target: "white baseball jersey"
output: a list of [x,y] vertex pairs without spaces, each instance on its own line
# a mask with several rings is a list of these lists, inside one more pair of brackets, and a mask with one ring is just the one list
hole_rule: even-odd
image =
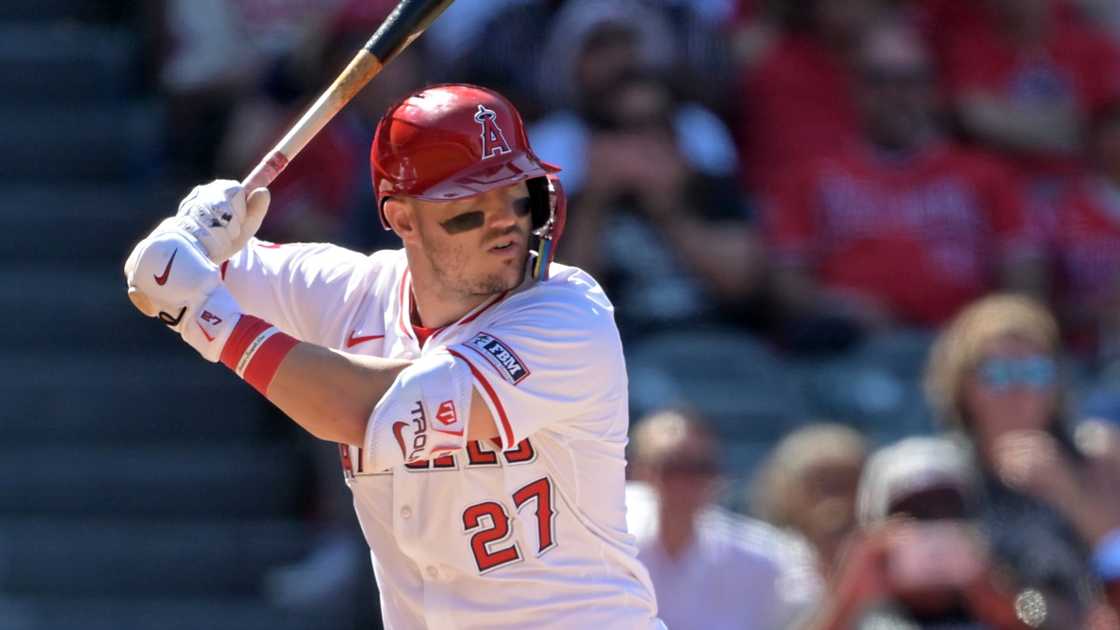
[[486,401],[501,437],[492,443],[472,442],[455,453],[372,472],[360,447],[342,446],[343,467],[363,532],[370,545],[385,625],[391,630],[488,628],[639,629],[663,627],[657,619],[653,587],[626,526],[624,470],[628,423],[627,381],[621,347],[610,302],[593,279],[578,269],[553,263],[549,281],[527,280],[517,289],[490,299],[456,322],[435,332],[421,346],[410,318],[412,291],[404,250],[383,251],[367,256],[331,245],[309,244],[276,245],[255,240],[222,267],[226,284],[246,312],[261,317],[297,339],[361,355],[413,359],[444,349],[469,364],[476,392]]

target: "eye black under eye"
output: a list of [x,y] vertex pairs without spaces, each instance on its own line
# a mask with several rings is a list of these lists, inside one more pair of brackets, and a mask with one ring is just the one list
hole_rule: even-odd
[[529,196],[528,197],[520,198],[513,201],[513,207],[515,214],[520,217],[528,215],[531,209],[530,200]]
[[484,214],[480,211],[468,211],[441,222],[441,226],[450,234],[455,234],[464,232],[481,227],[484,223]]

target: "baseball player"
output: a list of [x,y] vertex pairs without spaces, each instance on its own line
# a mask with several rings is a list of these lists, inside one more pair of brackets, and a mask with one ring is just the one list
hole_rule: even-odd
[[594,279],[578,269],[550,262],[564,219],[564,196],[552,176],[558,169],[539,160],[528,144],[520,115],[506,98],[484,88],[454,83],[419,90],[391,108],[378,125],[371,150],[372,177],[382,223],[402,238],[403,249],[364,255],[327,244],[273,244],[252,238],[269,203],[267,189],[245,192],[236,181],[216,181],[194,189],[171,217],[137,245],[124,266],[131,298],[146,315],[159,317],[207,360],[224,363],[316,437],[340,443],[343,472],[372,555],[386,627],[396,630],[470,628],[660,629],[653,588],[625,522],[624,477],[628,420],[626,372],[611,304]]

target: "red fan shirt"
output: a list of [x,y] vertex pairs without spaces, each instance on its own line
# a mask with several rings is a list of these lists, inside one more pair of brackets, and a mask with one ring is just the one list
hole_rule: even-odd
[[1096,340],[1096,322],[1088,318],[1120,299],[1120,188],[1101,179],[1085,177],[1070,193],[1059,206],[1055,237],[1059,304],[1066,317],[1073,347],[1088,350]]
[[851,78],[846,67],[821,44],[807,36],[792,36],[783,40],[754,66],[746,70],[742,82],[739,140],[743,148],[745,175],[749,187],[762,190],[808,162],[857,137],[860,131],[859,115],[852,94]]
[[[1056,4],[1048,35],[1032,50],[1017,46],[998,31],[992,15],[973,5],[957,2],[955,7],[930,12],[929,28],[938,53],[946,88],[952,98],[975,90],[996,95],[1014,103],[1041,105],[1071,105],[1087,119],[1095,110],[1120,94],[1120,49],[1104,35],[1063,14]],[[1078,168],[1078,161],[1073,156],[1021,156],[1020,165],[1031,175],[1070,174]]]
[[1009,256],[1028,255],[1035,250],[1035,237],[1024,212],[1021,187],[1008,170],[993,159],[942,143],[906,160],[891,160],[864,146],[812,165],[791,178],[768,203],[765,217],[769,240],[779,261],[808,268],[822,286],[867,294],[886,304],[902,322],[934,326],[946,320],[961,306],[996,286],[997,265]]

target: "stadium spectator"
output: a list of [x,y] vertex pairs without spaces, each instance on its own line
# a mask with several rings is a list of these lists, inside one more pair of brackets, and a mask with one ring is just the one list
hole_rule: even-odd
[[1069,18],[1069,2],[1054,0],[988,0],[968,4],[951,0],[925,0],[930,34],[935,44],[947,95],[962,129],[977,142],[1010,153],[1027,178],[1033,208],[1047,227],[1052,227],[1052,205],[1079,166],[1081,136],[1090,114],[1120,91],[1120,57],[1116,44],[1103,32],[1088,26],[1085,20]]
[[651,2],[673,26],[673,45],[678,49],[673,70],[668,79],[675,90],[684,98],[698,102],[722,115],[727,114],[727,106],[734,91],[734,79],[737,72],[732,55],[732,34],[728,28],[734,16],[736,0],[655,0]]
[[729,512],[713,503],[721,486],[717,438],[709,426],[689,411],[663,410],[647,416],[634,428],[631,459],[634,480],[627,488],[627,518],[630,531],[638,538],[639,557],[649,570],[658,598],[660,618],[671,628],[739,628],[785,630],[816,603],[820,586],[809,549],[800,541],[767,524]]
[[1115,42],[1120,43],[1120,5],[1112,0],[1070,0],[1079,13],[1082,19],[1101,28],[1111,36]]
[[843,542],[854,529],[856,493],[868,446],[860,433],[845,425],[830,423],[814,423],[791,432],[774,447],[752,482],[748,503],[753,514],[763,520],[804,538],[815,551],[822,575],[829,576],[835,569]]
[[[735,117],[743,160],[743,172],[748,189],[764,192],[774,183],[782,181],[787,173],[859,136],[859,114],[853,93],[853,65],[862,36],[880,11],[881,0],[781,0],[772,4],[779,32],[769,49],[759,52],[758,29],[747,29],[748,42],[738,41],[740,49],[746,46],[750,52],[741,52],[748,58],[741,70]],[[743,2],[746,14],[761,10]]]
[[767,207],[767,230],[777,267],[774,281],[776,297],[788,319],[784,339],[794,346],[820,343],[816,329],[847,331],[842,338],[852,338],[851,331],[874,331],[896,326],[935,327],[972,299],[1000,285],[1039,293],[1045,285],[1045,269],[1025,215],[1020,188],[1007,169],[988,157],[964,150],[947,138],[937,124],[931,61],[916,34],[900,22],[883,23],[869,33],[859,53],[860,101],[866,138],[846,145],[842,152],[801,169],[776,192]]
[[[498,63],[511,64],[510,71],[519,75],[528,67],[525,62],[539,58],[537,98],[545,109],[564,109],[579,105],[579,100],[588,94],[577,94],[572,81],[607,79],[624,58],[621,53],[629,48],[636,53],[627,61],[637,61],[647,68],[652,68],[679,93],[689,99],[713,106],[720,105],[730,79],[730,55],[727,39],[720,27],[730,9],[725,0],[569,0],[560,2],[546,37],[532,42],[531,47],[538,48],[541,41],[545,44],[539,52],[518,51],[515,58]],[[620,38],[617,46],[611,46],[611,32],[601,28],[609,24],[622,26],[612,34]],[[521,0],[541,7],[546,15],[549,11],[548,0]],[[598,35],[592,41],[584,39],[590,34]],[[519,11],[511,10],[511,16],[519,16]],[[589,44],[593,50],[583,50]]]
[[[855,533],[826,600],[807,627],[815,630],[895,628],[1005,630],[1041,627],[1047,616],[1039,609],[1030,607],[1042,597],[1033,591],[1018,593],[1004,581],[998,566],[990,561],[985,539],[972,522],[981,499],[979,483],[964,450],[949,440],[930,437],[913,437],[880,449],[871,456],[861,478],[858,503],[860,530]],[[1073,627],[1054,625],[1052,618],[1046,627]]]
[[754,67],[763,56],[768,54],[781,34],[780,28],[771,12],[765,11],[760,0],[738,0],[726,21],[729,32],[732,62],[737,68]]
[[553,66],[545,66],[544,75],[559,99],[571,106],[542,120],[528,131],[540,157],[565,167],[559,176],[572,199],[562,255],[566,262],[582,267],[604,283],[616,306],[622,334],[627,338],[686,323],[691,326],[739,321],[725,310],[748,301],[759,275],[762,256],[746,218],[736,179],[736,153],[729,131],[712,112],[694,103],[679,102],[659,74],[669,64],[659,33],[668,28],[657,13],[629,3],[583,3],[568,5],[555,24],[549,47],[559,40],[568,52]]
[[979,514],[993,556],[1019,589],[1033,589],[1043,596],[1048,620],[1046,627],[1063,628],[1083,627],[1093,609],[1103,604],[1098,592],[1103,582],[1114,608],[1120,597],[1120,503],[1116,502],[1118,482],[1115,429],[1094,423],[1083,424],[1077,435],[1065,412],[1066,389],[1057,370],[1061,346],[1057,323],[1045,308],[1026,297],[998,294],[980,300],[960,313],[940,335],[931,356],[926,379],[931,402],[947,426],[960,434],[970,446],[987,496]]
[[[453,79],[490,87],[505,95],[516,104],[526,120],[533,121],[542,116],[551,105],[542,99],[536,70],[542,63],[543,46],[557,13],[564,4],[563,0],[504,0],[500,2],[487,1],[467,4],[480,14],[471,17],[479,23],[468,32],[458,35],[455,48],[442,45],[438,62],[434,67],[445,68],[442,74]],[[434,35],[451,29],[456,23],[453,19],[442,19],[433,24]],[[453,18],[462,8],[455,3],[449,9],[449,17]]]
[[1055,235],[1055,256],[1058,266],[1056,276],[1057,302],[1064,329],[1073,348],[1083,356],[1104,363],[1120,358],[1120,100],[1098,112],[1088,138],[1093,169],[1080,178],[1058,205]]

